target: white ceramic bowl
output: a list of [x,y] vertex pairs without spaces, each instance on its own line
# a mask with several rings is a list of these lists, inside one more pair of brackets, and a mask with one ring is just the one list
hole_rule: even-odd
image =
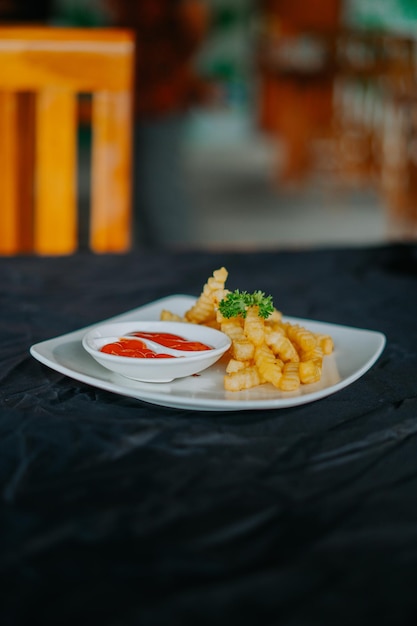
[[[83,347],[100,365],[116,373],[135,380],[147,382],[168,382],[174,379],[189,376],[200,372],[214,364],[230,347],[231,341],[227,335],[217,330],[204,326],[190,323],[155,321],[128,321],[130,322],[108,323],[96,326],[86,333],[82,340]],[[184,356],[177,358],[144,358],[119,356],[101,352],[101,347],[135,331],[170,333],[181,336],[190,341],[199,341],[214,348],[200,352],[184,351]]]

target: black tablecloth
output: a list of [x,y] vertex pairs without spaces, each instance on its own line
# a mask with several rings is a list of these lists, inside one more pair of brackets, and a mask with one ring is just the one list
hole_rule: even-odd
[[[0,623],[5,626],[28,624],[72,625],[82,618],[103,626],[218,625],[247,624],[301,626],[348,624],[415,624],[417,615],[417,246],[401,244],[382,247],[248,253],[171,252],[100,257],[84,252],[68,258],[0,258],[0,461],[1,483],[0,540]],[[386,334],[387,346],[375,365],[361,379],[326,399],[288,409],[213,413],[162,408],[82,384],[39,363],[29,353],[30,345],[105,319],[164,296],[179,293],[197,296],[211,271],[223,265],[229,270],[228,287],[272,293],[275,305],[288,315],[380,331]]]

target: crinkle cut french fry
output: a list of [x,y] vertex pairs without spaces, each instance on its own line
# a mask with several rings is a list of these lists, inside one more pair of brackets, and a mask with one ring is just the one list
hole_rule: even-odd
[[231,358],[228,362],[226,368],[226,373],[231,373],[235,372],[240,371],[250,366],[251,362],[249,361],[240,361],[233,358]]
[[216,311],[220,301],[225,298],[229,291],[223,287],[224,288],[215,288],[215,286],[213,283],[210,287],[210,284],[207,284],[204,288],[205,295],[209,297]]
[[232,345],[231,349],[233,357],[237,360],[242,361],[249,361],[253,359],[255,348],[254,344],[246,338],[232,340]]
[[284,364],[281,378],[279,382],[279,389],[283,391],[294,391],[299,388],[301,383],[299,375],[299,363],[295,362],[288,362]]
[[300,382],[303,384],[309,384],[320,381],[322,371],[321,366],[316,360],[310,360],[308,361],[303,361],[299,363],[299,372]]
[[187,320],[183,317],[176,314],[168,310],[165,309],[161,311],[160,318],[161,321],[169,321],[186,322]]
[[315,360],[321,363],[324,355],[321,347],[317,345],[311,350],[306,351],[302,351],[300,354],[300,361],[304,361]]
[[324,355],[329,355],[333,352],[334,348],[334,344],[333,340],[331,336],[326,334],[316,333],[316,337],[317,339],[318,345],[322,348]]
[[260,385],[262,381],[259,372],[255,366],[250,366],[238,371],[228,374],[224,378],[224,388],[228,391],[240,391],[249,389],[254,387]]
[[255,351],[255,357],[254,355],[255,364],[264,380],[271,383],[276,387],[278,387],[282,376],[283,362],[275,358],[275,356],[270,348],[265,343],[261,346],[258,346]]
[[215,319],[215,310],[211,298],[207,295],[202,293],[195,304],[190,310],[186,312],[185,317],[188,322],[200,324],[205,323],[214,319]]
[[236,317],[231,318],[227,318],[221,319],[220,323],[220,327],[223,332],[232,340],[237,339],[244,339],[243,324],[243,319]]
[[289,361],[298,362],[299,358],[298,352],[292,343],[289,338],[277,330],[266,330],[266,342],[267,344],[279,358],[285,362]]
[[297,346],[304,351],[313,349],[317,345],[317,341],[316,337],[312,332],[301,326],[297,324],[285,324],[285,329],[287,337]]
[[187,321],[194,323],[201,324],[216,318],[216,310],[215,306],[216,300],[219,295],[220,290],[224,290],[224,287],[228,274],[227,270],[223,267],[221,269],[215,270],[204,286],[200,295],[196,302],[185,314]]
[[256,346],[260,346],[264,342],[265,336],[264,319],[259,316],[259,306],[250,306],[247,311],[246,317],[244,320],[244,332],[248,339]]

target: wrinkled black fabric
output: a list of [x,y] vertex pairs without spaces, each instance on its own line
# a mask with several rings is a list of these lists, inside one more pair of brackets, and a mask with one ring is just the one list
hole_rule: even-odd
[[[246,253],[172,252],[100,256],[84,253],[66,258],[0,258],[0,623],[5,626],[35,624],[65,626],[85,620],[105,626],[192,626],[249,624],[297,626],[417,624],[417,246],[400,244],[379,247]],[[222,264],[229,270],[228,287],[272,293],[275,305],[289,315],[381,331],[387,335],[387,346],[378,361],[363,377],[340,392],[316,402],[289,409],[224,413],[174,410],[151,405],[90,387],[45,367],[30,356],[29,346],[172,294],[198,295],[207,277]]]

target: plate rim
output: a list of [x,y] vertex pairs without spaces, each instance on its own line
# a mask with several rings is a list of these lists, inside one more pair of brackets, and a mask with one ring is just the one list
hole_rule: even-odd
[[[199,399],[194,396],[177,396],[169,395],[161,402],[157,389],[159,383],[155,383],[155,391],[149,391],[121,385],[80,372],[60,363],[55,359],[47,356],[45,352],[65,342],[76,339],[81,343],[85,333],[97,326],[107,323],[128,321],[136,313],[142,313],[161,305],[179,301],[188,306],[197,300],[194,296],[183,294],[172,294],[144,304],[112,317],[90,324],[86,326],[36,343],[30,346],[30,354],[42,364],[77,381],[120,395],[129,397],[156,406],[178,409],[205,411],[239,411],[276,409],[289,408],[317,401],[331,395],[355,382],[371,368],[381,355],[386,345],[386,335],[380,331],[321,321],[284,315],[285,320],[303,325],[313,324],[327,328],[334,328],[346,332],[362,332],[373,336],[377,341],[377,347],[368,359],[353,373],[340,381],[325,388],[314,392],[285,398],[281,397],[274,399],[270,398],[249,400],[245,398],[223,399],[225,398]],[[86,352],[87,357],[93,358]]]

